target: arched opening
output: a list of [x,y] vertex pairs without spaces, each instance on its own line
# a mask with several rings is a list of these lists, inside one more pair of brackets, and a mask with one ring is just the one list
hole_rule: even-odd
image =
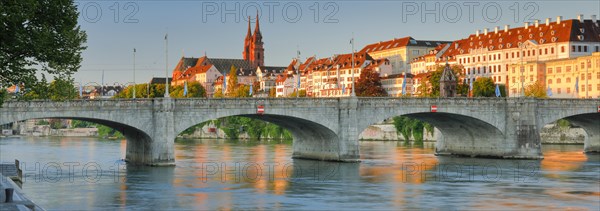
[[[224,130],[235,130],[229,133],[235,135],[237,131],[248,134],[246,138],[257,138],[257,133],[259,138],[273,138],[282,139],[291,138],[293,146],[293,153],[292,157],[297,158],[324,160],[338,160],[342,159],[339,152],[339,148],[338,137],[336,133],[327,127],[318,123],[308,120],[296,117],[283,115],[271,114],[266,114],[262,115],[256,114],[243,114],[237,115],[219,117],[217,122],[223,123],[222,119],[230,117],[241,117],[253,120],[259,120],[270,123],[264,126],[269,127],[275,125],[286,130],[280,133],[275,133],[282,135],[279,137],[270,137],[274,133],[264,134],[259,134],[265,132],[262,127],[256,127],[249,125],[257,122],[247,122],[247,124],[241,124],[242,128],[238,128],[238,126]],[[186,133],[190,133],[189,129],[200,126],[203,130],[216,131],[217,125],[210,125],[210,121],[215,122],[214,120],[199,120],[196,122],[186,122],[176,130],[176,134]],[[264,131],[247,131],[249,130],[262,130]],[[249,135],[250,133],[254,133],[254,135]]]
[[[82,128],[91,127],[98,128],[98,132],[89,131],[83,136],[108,138],[117,139],[123,138],[126,139],[126,151],[125,160],[133,164],[146,164],[150,162],[146,153],[150,149],[151,137],[145,132],[135,127],[114,121],[100,119],[62,116],[54,117],[43,117],[27,119],[22,119],[12,122],[2,122],[3,134],[8,127],[5,125],[11,125],[11,131],[10,135],[15,134],[19,134],[23,131],[27,133],[23,135],[42,136],[67,136],[74,133],[80,133],[87,130],[79,130],[76,128]],[[70,131],[56,132],[52,135],[50,128],[61,129],[51,126],[57,122],[60,122],[62,129],[72,130]],[[15,133],[15,129],[19,129],[18,133]],[[73,123],[78,124],[73,127]],[[20,125],[16,127],[15,123]],[[9,135],[8,133],[3,135]]]
[[[410,131],[409,134],[411,141],[421,142],[426,136],[429,139],[435,138],[435,149],[434,153],[437,155],[453,155],[477,157],[503,157],[513,152],[503,146],[505,139],[503,133],[496,127],[487,122],[477,118],[458,114],[438,112],[424,112],[420,113],[410,113],[397,115],[403,117],[427,123],[435,128],[426,128],[426,124],[418,127],[420,131]],[[396,132],[396,137],[403,141],[405,138],[400,129],[398,124],[394,125],[394,116],[390,116],[385,122],[389,125],[385,126],[388,131],[386,135],[392,135],[389,131]],[[363,139],[364,139],[367,126],[361,129]],[[432,130],[439,134],[431,134]],[[410,122],[409,125],[415,122]],[[416,138],[414,136],[421,136]]]
[[551,144],[568,145],[579,145],[583,143],[583,151],[587,153],[596,153],[600,152],[600,113],[587,113],[583,114],[580,114],[569,116],[550,122],[543,122],[543,127],[540,128],[540,135],[542,142],[547,147],[552,147]]

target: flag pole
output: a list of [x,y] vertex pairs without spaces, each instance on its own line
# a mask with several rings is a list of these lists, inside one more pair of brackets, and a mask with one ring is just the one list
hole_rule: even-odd
[[351,41],[352,47],[352,64],[351,68],[352,78],[352,91],[351,95],[352,97],[356,96],[355,91],[355,79],[354,75],[355,69],[354,71],[355,66],[354,59],[354,33],[352,33],[352,37]]
[[165,92],[164,97],[166,98],[170,98],[169,91],[168,73],[168,34],[166,34],[165,37],[165,54],[166,58],[165,75]]

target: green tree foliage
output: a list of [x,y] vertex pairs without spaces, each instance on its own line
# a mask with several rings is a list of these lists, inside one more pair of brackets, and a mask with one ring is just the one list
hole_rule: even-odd
[[20,83],[30,86],[37,81],[36,73],[47,73],[63,78],[71,75],[79,69],[82,60],[81,53],[86,48],[84,44],[87,38],[85,32],[81,30],[77,23],[78,15],[77,9],[72,0],[54,1],[24,0],[2,0],[0,4],[0,19],[2,30],[0,34],[0,76],[0,85],[5,86]]
[[85,121],[77,120],[72,120],[71,123],[71,127],[74,128],[97,128],[98,130],[98,137],[105,138],[116,138],[120,139],[125,137],[120,133],[120,132],[114,129],[104,125]]
[[74,85],[73,79],[70,77],[55,77],[51,83],[47,83],[44,75],[41,80],[35,83],[29,88],[24,90],[24,94],[20,98],[25,100],[40,99],[49,99],[55,101],[62,101],[67,100],[74,99],[78,97],[78,92]]
[[292,138],[291,133],[283,128],[271,123],[265,122],[261,120],[244,117],[231,116],[233,117],[226,117],[211,121],[203,123],[199,125],[194,126],[192,130],[188,131],[186,130],[189,135],[195,130],[209,123],[213,123],[218,128],[224,131],[225,134],[228,139],[238,139],[240,134],[245,133],[252,139],[263,139],[267,138],[278,139],[284,139],[291,140]]
[[481,77],[476,79],[473,83],[473,97],[491,97],[495,96],[495,87],[494,83],[492,79],[487,77]]
[[539,81],[536,81],[536,82],[525,87],[525,96],[529,97],[540,98],[547,98],[547,90],[543,83]]
[[[421,82],[421,86],[419,88],[420,93],[421,91],[421,96],[426,97],[440,97],[440,80],[442,76],[445,65],[440,65],[442,66],[437,66],[436,70],[430,73],[427,81],[430,86],[430,88],[426,82]],[[452,65],[451,68],[454,74],[458,78],[457,85],[457,94],[460,95],[465,96],[468,94],[469,88],[468,84],[464,84],[464,80],[460,80],[463,76],[463,69],[464,69],[462,65]]]
[[376,97],[387,96],[387,92],[383,89],[379,75],[380,74],[371,69],[363,69],[356,83],[355,91],[357,96],[367,96]]
[[8,98],[8,94],[6,90],[4,89],[0,89],[0,108],[2,108],[3,102]]
[[422,144],[424,139],[424,133],[426,130],[429,134],[433,134],[433,126],[430,124],[419,120],[406,117],[402,116],[397,116],[392,118],[393,120],[393,124],[396,129],[398,134],[401,134],[407,143],[411,138],[415,141],[415,144]]
[[[139,84],[135,85],[130,85],[125,88],[118,94],[113,97],[116,98],[131,98],[133,94],[133,90],[135,86],[136,92],[136,98],[145,98],[149,96],[151,98],[157,98],[164,97],[165,85],[163,84],[151,84],[149,88],[147,84]],[[188,85],[188,92],[186,96],[183,95],[184,91],[184,85],[178,86],[170,86],[170,96],[173,98],[195,98],[206,97],[206,92],[203,86],[198,82],[189,82]],[[148,88],[150,91],[150,95],[148,95]]]
[[561,129],[567,129],[571,127],[571,123],[568,120],[564,119],[559,119],[561,120],[557,120],[556,123]]

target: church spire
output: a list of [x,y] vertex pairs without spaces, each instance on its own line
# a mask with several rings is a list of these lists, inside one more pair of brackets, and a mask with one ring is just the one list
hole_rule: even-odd
[[254,33],[255,40],[261,40],[262,38],[261,31],[260,33],[259,20],[259,15],[257,10],[256,18],[256,22],[255,26]]
[[248,28],[247,32],[246,39],[250,39],[252,36],[251,30],[251,26],[250,19],[251,19],[249,15],[248,18]]

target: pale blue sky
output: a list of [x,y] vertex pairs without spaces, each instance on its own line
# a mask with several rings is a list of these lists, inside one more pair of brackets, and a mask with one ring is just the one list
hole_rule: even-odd
[[[566,19],[572,19],[583,13],[587,20],[594,14],[600,16],[600,2],[595,0],[585,1],[466,1],[319,1],[315,0],[287,1],[123,1],[77,1],[81,13],[79,22],[88,35],[87,49],[83,53],[82,69],[75,76],[76,81],[82,83],[95,82],[100,83],[105,69],[105,84],[133,82],[133,48],[137,48],[136,61],[136,82],[145,83],[153,76],[165,76],[165,33],[169,33],[169,74],[183,53],[187,57],[200,57],[206,53],[209,57],[240,58],[247,26],[245,15],[255,16],[257,4],[262,12],[260,25],[265,47],[265,64],[272,66],[286,66],[295,55],[298,47],[302,58],[314,55],[322,57],[351,52],[349,41],[354,32],[357,50],[370,43],[408,36],[424,40],[454,40],[464,38],[478,29],[501,27],[508,23],[512,27],[522,26],[525,19],[545,21],[549,16],[553,21],[559,15]],[[425,20],[421,20],[421,13],[425,8],[433,11],[437,3],[440,9],[425,15]],[[226,9],[234,10],[222,21],[220,13]],[[318,5],[318,19],[315,23],[316,5]],[[302,11],[302,15],[296,16],[297,7]],[[272,15],[268,14],[270,8],[274,8]],[[516,8],[520,9],[516,18]],[[435,13],[440,19],[436,22]],[[236,21],[236,14],[241,20]],[[235,10],[236,3],[239,9]]]

